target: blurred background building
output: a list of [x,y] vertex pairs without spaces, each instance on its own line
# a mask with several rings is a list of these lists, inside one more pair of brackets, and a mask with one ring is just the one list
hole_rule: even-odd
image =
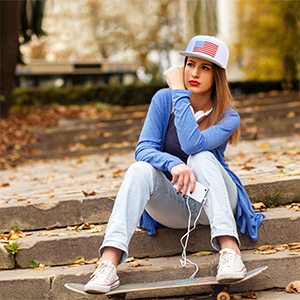
[[[178,51],[184,49],[192,36],[200,34],[213,35],[224,41],[230,49],[230,59],[227,73],[229,81],[260,80],[281,80],[287,83],[299,77],[299,2],[286,0],[282,1],[270,0],[265,1],[229,0],[128,0],[124,1],[112,0],[46,0],[42,26],[45,35],[38,38],[33,36],[31,41],[20,48],[27,66],[19,66],[16,71],[18,78],[17,85],[38,85],[37,79],[32,78],[29,83],[24,80],[35,72],[44,72],[44,85],[52,78],[51,85],[76,84],[83,78],[96,83],[121,82],[126,84],[135,82],[137,78],[144,83],[161,81],[163,71],[173,64],[182,64],[183,60]],[[47,79],[45,74],[47,67],[51,76]],[[60,79],[55,77],[55,72],[62,75]],[[90,77],[85,76],[90,70]]]

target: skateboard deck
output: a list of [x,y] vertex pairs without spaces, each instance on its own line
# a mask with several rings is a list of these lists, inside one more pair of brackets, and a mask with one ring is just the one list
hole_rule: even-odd
[[[113,298],[113,295],[123,294],[124,298],[127,293],[156,290],[182,288],[187,287],[204,286],[208,285],[213,286],[228,286],[234,284],[240,283],[245,281],[256,276],[267,268],[267,265],[259,268],[254,269],[248,272],[244,278],[240,280],[229,282],[218,282],[215,276],[198,278],[191,279],[173,280],[156,282],[146,283],[138,283],[121,285],[117,288],[107,293],[100,295],[104,295]],[[90,296],[99,296],[99,294],[86,293],[84,290],[84,284],[72,283],[66,283],[65,286],[68,289],[78,293]],[[226,297],[223,299],[231,299]]]

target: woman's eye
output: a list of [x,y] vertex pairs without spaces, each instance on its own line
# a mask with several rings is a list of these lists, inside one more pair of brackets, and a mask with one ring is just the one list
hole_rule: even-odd
[[193,63],[187,63],[188,66],[193,66]]

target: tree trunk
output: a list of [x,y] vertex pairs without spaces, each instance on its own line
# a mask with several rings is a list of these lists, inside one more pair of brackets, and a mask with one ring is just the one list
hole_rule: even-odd
[[18,37],[19,39],[20,19],[20,7],[21,1],[9,0],[11,1],[0,1],[1,19],[1,57],[0,90],[0,118],[7,118],[8,116],[9,108],[11,104],[11,92],[14,86],[15,67],[17,63],[19,50],[19,44]]

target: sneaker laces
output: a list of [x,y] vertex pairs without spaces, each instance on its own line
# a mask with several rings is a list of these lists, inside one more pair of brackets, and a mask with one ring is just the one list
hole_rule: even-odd
[[228,267],[232,268],[236,264],[236,260],[237,256],[233,254],[226,251],[222,252],[221,250],[220,255],[221,255],[219,264],[217,268],[220,269]]
[[97,268],[93,273],[90,278],[102,276],[106,278],[110,277],[111,273],[113,272],[113,268],[105,263],[106,262],[101,262]]

